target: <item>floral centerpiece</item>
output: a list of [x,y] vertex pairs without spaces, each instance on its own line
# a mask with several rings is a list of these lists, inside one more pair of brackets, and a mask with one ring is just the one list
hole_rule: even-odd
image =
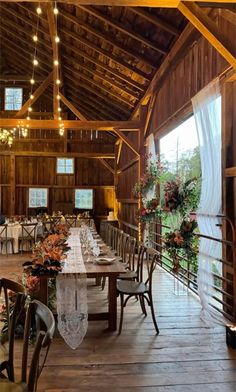
[[49,234],[45,239],[40,242],[36,243],[32,251],[32,261],[23,264],[25,271],[26,275],[36,276],[49,275],[55,276],[58,272],[62,271],[63,261],[66,257],[66,252],[70,249],[67,245],[66,241],[69,234],[69,230],[67,225],[60,223],[54,226],[54,234]]

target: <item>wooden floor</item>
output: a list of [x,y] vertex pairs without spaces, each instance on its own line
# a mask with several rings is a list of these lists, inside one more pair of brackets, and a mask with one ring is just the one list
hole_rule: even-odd
[[[190,294],[177,296],[173,294],[173,279],[161,269],[155,273],[154,298],[157,318],[160,331],[160,335],[156,337],[150,316],[145,318],[141,314],[138,302],[132,300],[126,307],[122,334],[105,332],[106,322],[90,322],[88,332],[83,342],[77,350],[70,349],[58,335],[54,339],[47,362],[40,379],[37,391],[44,392],[117,392],[121,391],[152,392],[236,392],[236,350],[229,350],[225,343],[225,331],[223,327],[207,328],[200,319],[200,306],[196,298]],[[21,263],[30,257],[24,256],[4,257],[0,255],[0,276],[15,278],[14,274],[21,272]],[[89,290],[89,306],[94,308],[96,296],[96,307],[105,307],[107,303],[106,293],[91,283]]]

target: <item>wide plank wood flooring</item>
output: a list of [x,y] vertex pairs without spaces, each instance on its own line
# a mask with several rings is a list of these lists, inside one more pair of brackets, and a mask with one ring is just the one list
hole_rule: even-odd
[[[209,329],[200,319],[200,306],[198,300],[191,294],[178,296],[173,294],[173,278],[159,268],[155,273],[154,284],[154,297],[157,319],[160,330],[159,337],[155,333],[149,311],[146,319],[141,313],[139,303],[133,299],[126,306],[122,334],[105,332],[106,322],[90,322],[86,337],[78,349],[73,350],[68,347],[57,333],[52,344],[49,355],[38,385],[38,392],[118,392],[122,391],[145,392],[236,392],[236,350],[229,349],[225,342],[225,329],[221,325]],[[0,275],[16,280],[16,275],[21,273],[21,266],[24,261],[29,259],[29,255],[0,256]],[[89,309],[107,308],[107,293],[94,285],[93,279],[89,283]]]

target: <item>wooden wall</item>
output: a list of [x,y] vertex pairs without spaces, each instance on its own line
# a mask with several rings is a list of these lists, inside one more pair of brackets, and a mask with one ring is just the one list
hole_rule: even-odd
[[[23,142],[19,141],[14,143],[13,150],[0,152],[0,206],[1,212],[7,215],[16,214],[28,214],[28,187],[44,187],[49,189],[49,203],[48,208],[50,213],[55,210],[61,210],[65,213],[71,213],[74,208],[74,192],[76,188],[94,188],[94,212],[96,216],[101,218],[114,208],[114,176],[97,158],[74,157],[75,166],[74,175],[60,175],[56,174],[56,155],[60,158],[60,150],[63,156],[68,155],[63,150],[63,143],[52,143],[49,138],[48,143],[41,141]],[[74,145],[71,139],[68,143],[70,152],[68,156],[73,157],[73,151],[75,155],[87,148],[88,157],[91,152],[104,152],[114,153],[114,143],[103,143],[106,137],[97,140],[83,145],[83,139],[79,144],[76,140]],[[106,159],[112,168],[114,159]],[[42,153],[35,152],[39,147],[40,142],[41,146]],[[21,150],[22,145],[26,148]],[[26,155],[29,150],[30,156]],[[52,155],[50,157],[49,147]],[[10,167],[14,164],[14,168]]]

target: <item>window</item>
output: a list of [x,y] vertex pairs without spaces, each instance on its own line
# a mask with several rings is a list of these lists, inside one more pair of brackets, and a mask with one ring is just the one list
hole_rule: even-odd
[[20,110],[22,106],[22,88],[5,88],[5,110]]
[[29,206],[30,208],[43,207],[47,207],[48,201],[48,189],[46,188],[29,188]]
[[91,189],[76,189],[75,192],[75,208],[82,209],[93,209],[93,190]]
[[57,158],[57,174],[74,174],[74,159],[72,158]]

